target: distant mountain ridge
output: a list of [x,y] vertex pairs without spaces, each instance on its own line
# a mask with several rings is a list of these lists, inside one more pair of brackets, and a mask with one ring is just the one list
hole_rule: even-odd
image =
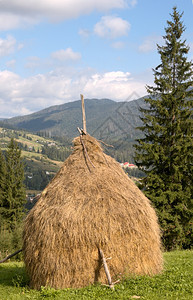
[[[87,127],[87,132],[98,138],[104,139],[109,138],[113,139],[124,138],[124,136],[132,140],[141,133],[134,128],[141,125],[139,107],[145,107],[148,105],[144,102],[144,98],[139,98],[139,99],[127,102],[118,102],[108,99],[85,99],[85,104]],[[76,101],[54,106],[52,106],[29,115],[3,120],[3,123],[20,129],[24,129],[33,132],[46,132],[50,134],[50,136],[67,136],[72,138],[78,135],[77,128],[82,126],[81,100]]]

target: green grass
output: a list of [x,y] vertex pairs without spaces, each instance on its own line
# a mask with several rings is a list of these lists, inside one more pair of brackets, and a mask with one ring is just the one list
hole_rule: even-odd
[[139,296],[139,299],[154,300],[160,300],[164,299],[169,300],[186,300],[193,299],[193,288],[192,284],[193,280],[193,251],[176,251],[164,254],[165,267],[162,274],[154,277],[138,276],[134,278],[133,277],[124,279],[121,283],[117,284],[114,291],[111,290],[107,287],[100,285],[95,285],[80,289],[73,289],[55,290],[51,288],[46,288],[42,287],[40,291],[30,290],[28,286],[28,279],[22,262],[13,262],[5,263],[0,265],[0,300],[41,299],[67,299],[71,300],[78,299],[99,299],[103,300],[112,299],[134,299],[134,296]]
[[[5,129],[7,130],[3,133],[3,137],[0,135],[0,144],[2,144],[2,142],[6,143],[1,146],[1,148],[4,150],[8,149],[7,148],[7,146],[11,139],[11,137],[14,137],[14,139],[18,142],[28,146],[29,148],[30,146],[35,148],[35,151],[39,150],[41,153],[41,149],[43,145],[48,143],[50,142],[54,142],[54,140],[50,138],[46,138],[38,136],[38,135],[27,132],[28,131],[19,130]],[[21,151],[26,153],[25,154],[25,155],[30,156],[30,151]],[[0,127],[0,134],[3,132],[4,129]],[[16,133],[20,136],[15,137],[15,134]],[[25,137],[23,136],[25,133]],[[31,138],[31,140],[28,139]],[[38,143],[37,141],[38,139]]]

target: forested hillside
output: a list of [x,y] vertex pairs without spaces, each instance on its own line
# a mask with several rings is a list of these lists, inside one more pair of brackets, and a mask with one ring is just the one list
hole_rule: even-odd
[[12,137],[16,141],[19,147],[22,151],[21,153],[24,164],[25,176],[24,183],[28,191],[29,190],[40,190],[44,189],[47,184],[59,169],[63,161],[68,157],[71,152],[71,143],[66,139],[60,137],[60,141],[55,141],[55,140],[39,136],[25,131],[21,131],[10,129],[4,128],[0,128],[0,147],[3,152],[7,151],[7,147]]
[[[143,97],[136,100],[125,102],[117,102],[107,99],[86,99],[85,104],[87,127],[88,133],[98,138],[105,139],[107,138],[116,140],[120,138],[125,139],[126,136],[129,141],[134,139],[140,135],[140,132],[136,130],[137,126],[141,125],[139,107],[146,107]],[[82,123],[81,106],[81,101],[75,101],[64,104],[50,107],[30,115],[8,119],[4,121],[5,126],[14,126],[14,128],[24,129],[33,132],[40,132],[44,135],[50,136],[66,136],[72,138],[78,135],[77,127],[81,127]]]
[[[140,107],[146,107],[143,97],[136,100],[125,102],[117,102],[107,99],[86,99],[85,103],[87,126],[88,133],[107,144],[113,145],[113,147],[107,147],[103,144],[104,149],[107,154],[110,155],[120,162],[128,161],[133,163],[134,150],[133,145],[136,139],[142,137],[143,135],[139,130],[135,129],[142,124],[140,118]],[[22,128],[33,133],[38,133],[38,136],[47,139],[51,138],[58,141],[59,145],[65,147],[69,145],[74,137],[78,135],[77,127],[82,127],[81,101],[75,101],[61,105],[53,106],[30,115],[8,119],[3,121],[1,125],[7,128]],[[51,146],[43,142],[41,155],[43,154],[54,160],[64,160],[69,152],[69,150],[60,149],[60,147]],[[40,145],[36,143],[30,147],[36,151],[36,159],[33,164],[36,165],[40,155],[37,154]],[[27,147],[25,142],[22,147]],[[22,141],[18,140],[19,144]]]
[[[42,191],[59,169],[62,164],[72,151],[72,139],[65,137],[51,137],[53,138],[46,137],[48,134],[44,132],[39,132],[39,134],[33,134],[27,131],[4,128],[0,127],[0,147],[3,152],[5,152],[12,137],[17,142],[20,149],[24,165],[25,176],[24,183],[29,194],[34,195],[34,191]],[[108,137],[107,142],[114,147],[112,147],[102,144],[106,153],[120,162],[124,162],[126,161],[133,162],[133,151],[132,142],[130,142],[126,139],[109,139]],[[135,176],[141,175],[138,169],[130,170],[130,175]]]

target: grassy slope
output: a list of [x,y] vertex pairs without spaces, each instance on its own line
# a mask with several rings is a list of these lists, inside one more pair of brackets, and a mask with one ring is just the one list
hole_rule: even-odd
[[[5,129],[7,131],[5,133],[4,128],[0,128],[0,134],[4,132],[4,137],[0,136],[0,146],[1,150],[6,150],[9,143],[11,139],[11,134],[14,137],[14,133],[15,131],[18,135],[20,134],[19,138],[18,138],[13,138],[18,142],[24,144],[22,145],[27,145],[27,147],[34,147],[36,151],[40,150],[40,153],[22,150],[21,152],[21,156],[26,159],[26,164],[29,160],[33,160],[34,164],[34,168],[36,164],[38,166],[43,170],[48,170],[53,169],[54,173],[56,173],[63,163],[63,162],[50,159],[46,155],[42,155],[41,153],[41,149],[44,144],[47,144],[53,142],[55,143],[55,141],[49,138],[39,137],[38,135],[26,132],[21,130],[17,130]],[[22,137],[25,132],[26,137]],[[31,140],[27,139],[30,138]]]
[[30,290],[27,285],[28,280],[22,263],[17,263],[15,262],[0,264],[0,300],[34,299],[71,299],[69,300],[77,299],[134,299],[134,296],[139,296],[140,299],[153,300],[171,299],[176,300],[186,300],[193,299],[192,281],[193,277],[192,271],[193,267],[193,251],[174,251],[176,252],[164,253],[165,269],[162,274],[151,278],[149,277],[144,277],[128,278],[117,284],[114,292],[107,287],[99,285],[89,287],[81,289],[72,289],[58,290],[42,288],[40,291]]
[[[1,149],[4,150],[8,147],[7,146],[11,139],[11,134],[12,132],[15,141],[19,142],[17,143],[22,143],[23,145],[27,145],[27,147],[34,147],[37,152],[38,149],[41,153],[41,149],[44,144],[48,144],[50,142],[54,142],[52,139],[48,138],[41,137],[35,134],[34,134],[20,130],[16,130],[6,129],[0,127],[0,133],[2,133],[4,129],[7,132],[3,133],[7,135],[4,137],[0,137],[0,141]],[[40,153],[36,153],[28,151],[22,151],[22,155],[26,157],[31,157],[32,155],[41,157],[42,156]],[[21,135],[17,138],[14,137],[14,132],[16,132]],[[26,135],[26,137],[21,136],[25,133]],[[32,139],[31,140],[27,139],[27,137]],[[10,136],[6,136],[9,134]],[[1,144],[4,143],[3,145]]]

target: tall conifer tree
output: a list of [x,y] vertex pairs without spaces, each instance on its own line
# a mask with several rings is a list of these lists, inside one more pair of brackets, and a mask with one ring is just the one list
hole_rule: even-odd
[[23,164],[21,158],[21,151],[18,146],[16,142],[12,139],[11,139],[6,155],[6,170],[7,168],[6,177],[6,182],[5,191],[6,191],[3,203],[3,216],[10,224],[13,229],[16,223],[21,221],[24,213],[25,193],[25,189],[23,184],[24,178],[24,171]]
[[160,55],[161,61],[160,65],[153,69],[155,86],[147,86],[147,91],[150,96],[144,100],[149,105],[149,109],[141,109],[143,125],[139,128],[144,132],[144,138],[137,140],[135,162],[147,175],[143,180],[143,186],[146,194],[154,204],[157,210],[163,234],[163,241],[165,246],[168,250],[179,247],[188,248],[192,242],[192,231],[193,187],[193,140],[192,142],[193,134],[192,112],[193,102],[193,63],[188,61],[187,56],[189,49],[182,37],[185,28],[181,19],[183,14],[178,12],[175,6],[171,15],[171,21],[167,21],[167,25],[164,38],[165,43],[162,47],[158,45],[158,52]]
[[5,194],[6,177],[6,165],[4,156],[0,148],[0,215],[1,213],[1,209],[3,206],[3,205]]

